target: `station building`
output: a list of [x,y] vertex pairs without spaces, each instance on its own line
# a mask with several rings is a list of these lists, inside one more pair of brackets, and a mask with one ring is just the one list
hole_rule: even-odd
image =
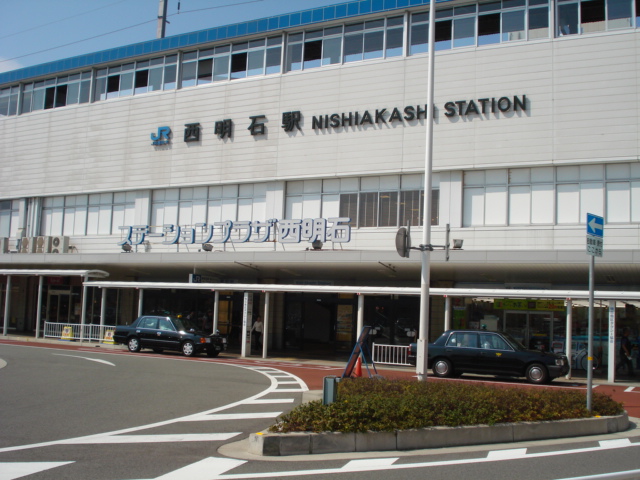
[[[269,345],[281,349],[350,349],[356,337],[357,286],[420,287],[420,252],[400,258],[394,241],[399,227],[410,225],[414,245],[419,242],[423,219],[427,100],[428,0],[359,0],[139,43],[0,74],[0,272],[3,324],[9,331],[35,333],[47,323],[129,323],[141,312],[194,313],[206,324],[215,309],[218,329],[239,344],[245,297],[233,284],[356,286],[348,293],[285,291],[271,298]],[[449,315],[451,327],[488,327],[508,331],[530,345],[549,350],[553,341],[566,339],[565,317],[573,313],[573,336],[586,332],[586,302],[526,296],[526,290],[587,290],[590,258],[586,251],[586,218],[588,213],[604,217],[603,250],[595,269],[599,324],[595,332],[607,335],[607,317],[613,310],[619,326],[637,327],[636,308],[640,291],[640,0],[502,0],[481,2],[439,1],[436,16],[433,176],[431,206],[432,246],[462,240],[462,248],[430,253],[432,288],[514,290],[514,296],[432,296],[430,337],[440,334]],[[375,327],[381,342],[407,344],[418,326],[418,297],[382,293],[365,297],[364,322]],[[199,282],[230,285],[228,290],[156,288],[139,289],[82,287],[89,276],[64,271],[105,271],[112,282]],[[252,295],[254,313],[264,307],[264,294]],[[607,299],[606,292],[630,292],[627,298]]]

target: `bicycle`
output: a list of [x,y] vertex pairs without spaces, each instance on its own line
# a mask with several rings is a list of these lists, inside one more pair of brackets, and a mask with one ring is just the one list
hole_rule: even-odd
[[[588,354],[587,349],[580,349],[572,354],[572,368],[577,369],[581,369],[587,371],[588,367]],[[592,365],[592,369],[595,370],[599,367],[599,361],[597,357],[593,355]]]

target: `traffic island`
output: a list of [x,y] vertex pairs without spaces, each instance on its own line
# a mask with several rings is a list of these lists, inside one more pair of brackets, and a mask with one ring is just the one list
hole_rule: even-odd
[[609,434],[625,431],[629,428],[629,414],[625,413],[615,416],[540,422],[528,422],[508,424],[467,426],[457,427],[432,427],[391,432],[341,433],[330,432],[324,433],[297,432],[293,433],[274,433],[262,432],[251,435],[249,439],[249,453],[264,456],[280,456],[379,451],[410,450],[507,443]]

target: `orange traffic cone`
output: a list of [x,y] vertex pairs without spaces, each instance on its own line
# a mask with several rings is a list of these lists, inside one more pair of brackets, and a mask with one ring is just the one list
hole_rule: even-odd
[[361,357],[358,357],[355,367],[354,372],[354,377],[361,377],[362,375],[362,370],[361,366],[362,360],[361,362]]

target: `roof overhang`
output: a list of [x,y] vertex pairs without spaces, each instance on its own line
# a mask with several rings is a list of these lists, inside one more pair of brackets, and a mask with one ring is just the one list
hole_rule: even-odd
[[101,270],[76,270],[54,269],[0,269],[0,275],[15,276],[78,276],[92,278],[107,278],[110,274]]

